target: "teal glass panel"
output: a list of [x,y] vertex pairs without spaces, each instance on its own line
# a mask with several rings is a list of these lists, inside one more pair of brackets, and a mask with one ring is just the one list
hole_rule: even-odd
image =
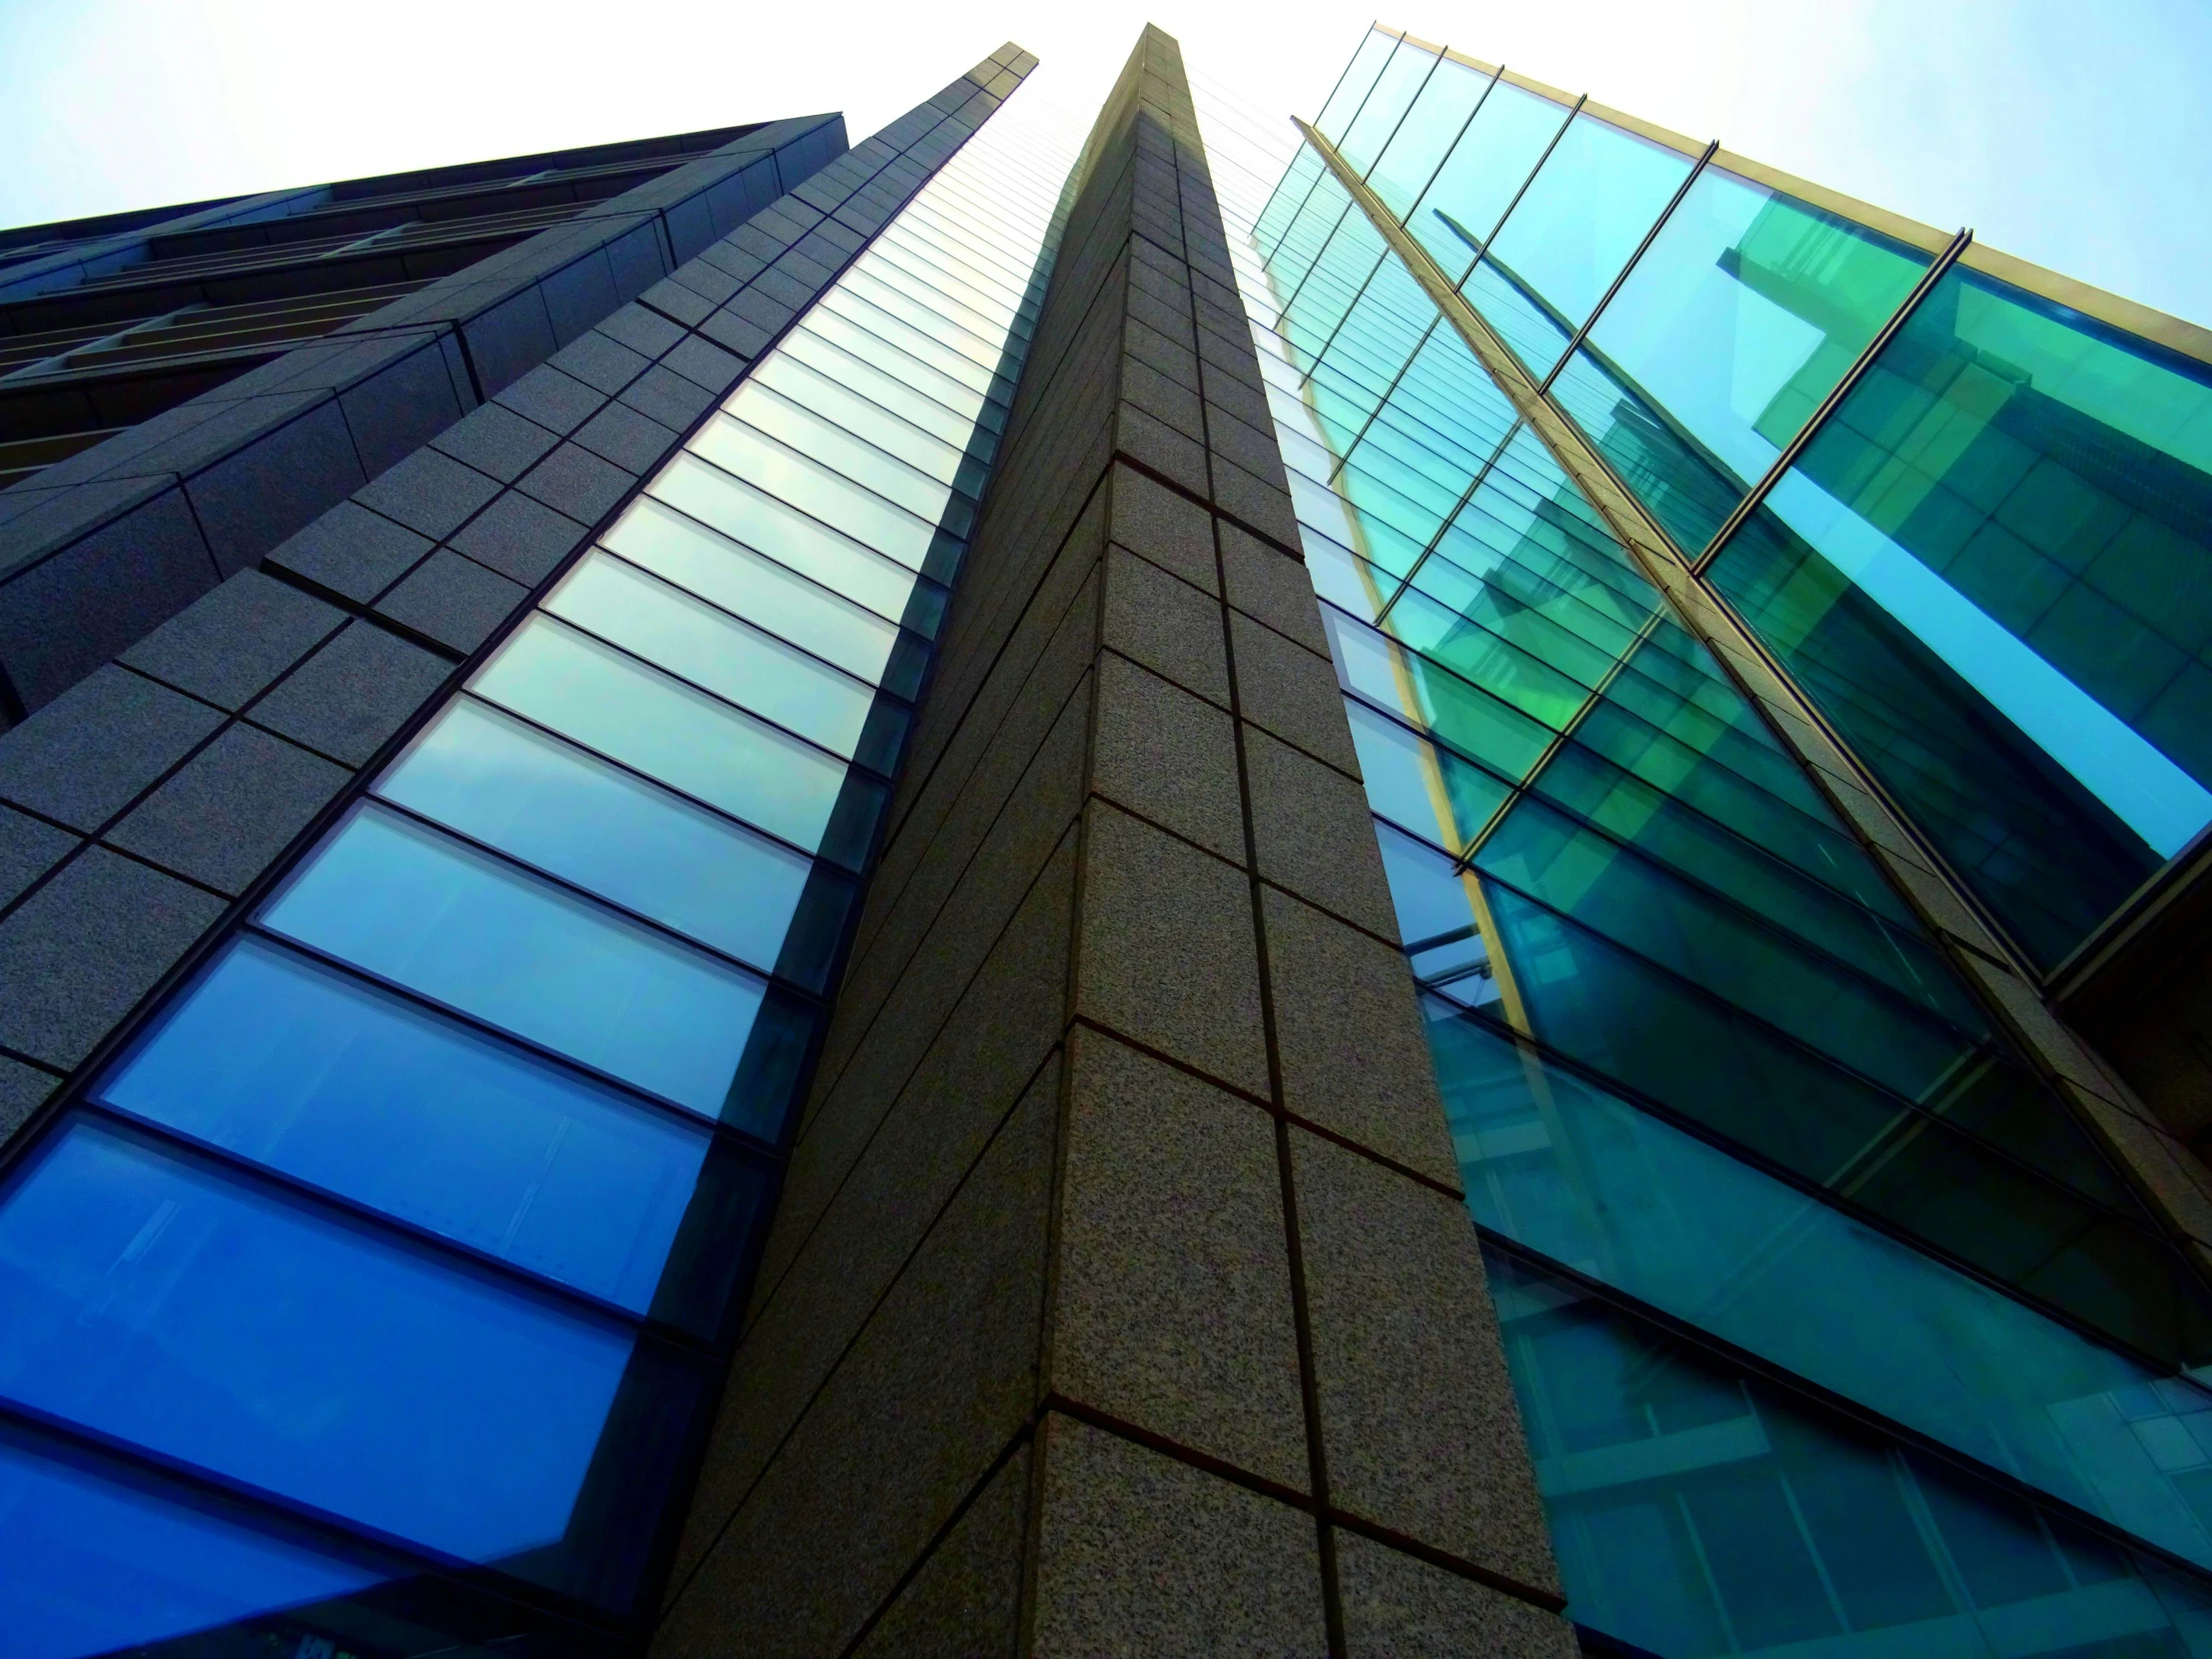
[[1439,60],[1398,128],[1366,177],[1370,187],[1401,223],[1410,212],[1491,87],[1493,75],[1445,58]]
[[804,931],[840,927],[848,903],[842,883],[815,882],[815,861],[483,704],[464,698],[453,703],[376,785],[377,795],[765,970],[774,971],[787,958],[820,961],[824,947],[791,938],[796,921]]
[[1538,379],[1547,373],[1564,348],[1566,336],[1583,323],[1659,218],[1694,164],[1688,156],[1585,114],[1575,117],[1497,233],[1482,261],[1501,281],[1462,284],[1471,303],[1499,328]]
[[1700,552],[1753,481],[1760,479],[1908,295],[1930,263],[1928,256],[1845,219],[1711,167],[1698,177],[1553,385],[1553,393],[1687,553]]
[[894,723],[893,729],[871,731],[871,713],[879,707],[874,690],[606,552],[593,551],[544,602],[542,609],[668,672],[847,758],[886,772],[902,731],[903,713],[881,704]]
[[692,452],[837,531],[915,571],[924,570],[939,532],[933,520],[922,519],[868,490],[862,489],[823,464],[726,415],[711,420],[687,445]]
[[1334,142],[1342,138],[1398,46],[1399,38],[1377,27],[1365,35],[1327,103],[1315,121],[1315,126]]
[[1254,223],[1254,239],[1264,256],[1273,256],[1283,236],[1317,182],[1328,171],[1318,152],[1310,146],[1302,146]]
[[265,926],[702,1114],[718,1117],[730,1100],[766,988],[765,983],[387,810],[360,809],[262,913]]
[[1346,710],[1373,811],[1456,854],[1490,822],[1509,797],[1509,785],[1420,737],[1357,700],[1347,700]]
[[921,643],[878,616],[648,497],[640,497],[602,538],[602,545],[657,576],[753,623],[853,675],[909,699],[918,687],[923,651]]
[[928,584],[918,582],[912,569],[882,556],[719,468],[688,454],[678,456],[649,486],[649,494],[772,559],[891,620],[903,622],[933,637],[943,600]]
[[[1476,1019],[1432,1010],[1430,1037],[1474,1216],[1482,1225],[1936,1440],[2188,1559],[2212,1566],[2212,1540],[2145,1439],[2122,1428],[2120,1404],[2155,1386],[2175,1419],[2212,1409],[2212,1391],[2129,1359],[1592,1086]],[[1841,1332],[1881,1331],[1882,1342],[1838,1341]]]
[[470,684],[477,695],[807,850],[817,849],[857,869],[867,838],[844,831],[837,820],[841,801],[871,823],[880,788],[854,776],[832,757],[556,622],[533,617]]
[[1446,276],[1456,277],[1465,272],[1482,242],[1488,238],[1567,119],[1567,108],[1501,79],[1489,94],[1404,223]]
[[1813,694],[1840,731],[2034,957],[2053,965],[2212,818],[2212,372],[1957,267],[1922,304],[1710,573]]
[[[2113,1543],[2069,1518],[1877,1432],[1525,1260],[1491,1246],[1484,1258],[1572,1620],[1639,1653],[1679,1659],[1736,1652],[1808,1652],[1840,1659],[1895,1659],[1907,1655],[1993,1659],[2029,1654],[2085,1659],[2179,1659],[2204,1653],[2212,1602],[2202,1581]],[[1585,1637],[1585,1652],[1616,1652]]]
[[1433,54],[1403,40],[1386,63],[1359,113],[1337,145],[1341,155],[1355,172],[1364,176],[1392,137],[1440,60]]
[[[799,403],[764,383],[749,380],[724,411],[928,522],[963,537],[973,526],[973,502],[952,492],[949,478],[934,477],[895,457],[883,444],[900,440],[898,426],[857,398],[848,398],[837,407],[837,419]],[[957,474],[959,456],[940,452],[935,458],[942,469]]]

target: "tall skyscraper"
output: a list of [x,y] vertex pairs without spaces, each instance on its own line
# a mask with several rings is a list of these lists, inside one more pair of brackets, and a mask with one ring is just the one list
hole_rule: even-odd
[[1147,29],[1086,139],[1012,44],[855,149],[826,116],[0,236],[0,413],[20,478],[0,500],[0,1652],[207,1659],[1089,1653],[2144,1656],[2212,1654],[2212,1044],[2203,943],[2212,335],[1490,65],[1375,28],[1311,123],[1256,117]]

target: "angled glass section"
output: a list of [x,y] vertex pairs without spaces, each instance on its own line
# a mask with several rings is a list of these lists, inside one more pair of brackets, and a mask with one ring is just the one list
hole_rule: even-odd
[[1402,120],[1367,173],[1367,183],[1402,223],[1422,196],[1441,164],[1474,118],[1498,77],[1445,57],[1439,59]]
[[[965,145],[843,270],[322,835],[10,1171],[0,1192],[0,1588],[11,1591],[6,1648],[66,1659],[180,1639],[211,1655],[629,1654],[728,1353],[878,827],[1049,275],[1061,173],[1050,121],[985,130],[979,103],[947,117]],[[34,1563],[45,1581],[18,1603],[11,1589]]]
[[1316,119],[1316,125],[1334,141],[1342,137],[1362,110],[1376,84],[1399,46],[1401,38],[1376,26],[1363,39],[1324,108]]
[[1440,60],[1433,54],[1402,40],[1387,62],[1355,119],[1350,124],[1337,146],[1352,167],[1364,177],[1392,139]]
[[1552,385],[1553,395],[1682,549],[1694,558],[1833,389],[1920,280],[1931,257],[1833,214],[1711,166],[1696,180]]
[[1456,280],[1462,277],[1570,117],[1567,107],[1501,79],[1454,142],[1403,223],[1446,275]]
[[2212,525],[2212,371],[1973,271],[1954,267],[1937,284],[1709,572],[1872,769],[2030,954],[2054,966],[2140,884],[2212,822],[2212,612],[2203,601]]
[[1459,284],[1466,297],[1512,347],[1537,380],[1543,379],[1662,214],[1694,166],[1691,157],[1584,112],[1576,114],[1482,253],[1481,261]]
[[[1803,1640],[1874,1654],[1901,1628],[1934,1651],[2010,1652],[1987,1621],[2006,1602],[1986,1572],[2026,1513],[2030,1532],[2142,1567],[2056,1570],[2049,1609],[2084,1639],[2189,1628],[2199,1580],[2147,1561],[2212,1563],[2192,1429],[2212,1349],[2212,1294],[2065,1106],[2029,1069],[1799,761],[1632,559],[1392,254],[1372,270],[1363,237],[1337,227],[1304,243],[1237,249],[1270,402],[1412,975],[1423,996],[1476,1223],[1519,1260],[1744,1358],[1775,1404],[1718,1459],[1808,1505],[1788,1574],[1757,1508],[1696,1510],[1706,1484],[1665,1485],[1672,1462],[1624,1451],[1618,1481],[1565,1457],[1543,1475],[1560,1556],[1595,1563],[1569,1616],[1659,1653],[1722,1653]],[[1553,389],[1676,534],[1731,509],[1919,281],[1924,257],[1729,175],[1695,183]],[[1518,347],[1540,376],[1684,183],[1691,160],[1593,119],[1505,220],[1523,231]],[[1866,1444],[1931,1540],[1878,1565],[1833,1506],[1885,1513],[1860,1477]],[[1656,1512],[1593,1544],[1573,1503],[1583,1471],[1624,1515],[1648,1488]],[[1501,215],[1522,183],[1446,167],[1426,193],[1484,187]],[[1595,1345],[1543,1386],[1601,1392],[1610,1363]],[[1672,423],[1640,472],[1621,426],[1643,410]],[[1460,274],[1485,235],[1446,214],[1447,276]],[[1750,1465],[1785,1433],[1810,1450],[1782,1478]],[[1556,104],[1522,141],[1540,155],[1567,116]],[[1454,145],[1457,154],[1501,106],[1501,81]],[[1533,1357],[1512,1356],[1530,1413],[1538,1378]],[[1700,484],[1676,463],[1693,446],[1707,452]]]

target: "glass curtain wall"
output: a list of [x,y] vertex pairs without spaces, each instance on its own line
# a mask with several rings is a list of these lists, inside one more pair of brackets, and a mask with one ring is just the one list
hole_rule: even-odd
[[1060,175],[1018,118],[999,118],[951,160],[816,304],[69,1115],[11,1168],[0,1210],[0,1585],[10,1654],[66,1659],[252,1620],[201,1654],[594,1651],[628,1628],[671,1536],[778,1180],[780,1151],[1040,299]]
[[[1972,249],[1939,278],[1719,558],[1714,539],[1919,286],[1950,240],[1871,211],[1857,214],[1792,195],[1762,169],[1419,43],[1371,32],[1318,125],[1691,558],[1740,611],[2028,958],[2052,970],[2212,819],[2212,335],[2178,326],[2153,340],[2005,279],[2014,263]],[[1306,198],[1308,170],[1258,229],[1270,247]]]
[[[2067,1110],[2028,1070],[1793,757],[1668,607],[1329,169],[1307,149],[1256,213],[1240,261],[1279,435],[1477,1228],[1481,1231],[1575,1620],[1641,1651],[2023,1654],[2212,1654],[2212,1393],[2194,1376],[2212,1359],[2212,1297]],[[1421,102],[1446,86],[1462,112],[1450,155],[1514,157],[1518,168],[1347,159],[1392,210],[1418,202],[1407,229],[1556,395],[1676,534],[1694,506],[1716,528],[1819,406],[1927,270],[1932,255],[1561,102],[1448,59],[1411,94],[1396,136],[1453,128]],[[1603,191],[1538,193],[1533,182],[1562,157],[1581,181],[1618,170]],[[1508,234],[1529,199],[1547,202],[1542,238]],[[1671,201],[1674,211],[1626,282],[1614,279]],[[1352,109],[1359,60],[1331,106]]]

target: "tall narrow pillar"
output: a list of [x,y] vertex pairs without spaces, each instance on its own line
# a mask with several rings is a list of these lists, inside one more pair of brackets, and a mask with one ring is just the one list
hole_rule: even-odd
[[1071,180],[1061,251],[843,985],[659,1634],[659,1654],[1572,1653],[1541,1512],[1341,704],[1176,44],[1147,28]]

